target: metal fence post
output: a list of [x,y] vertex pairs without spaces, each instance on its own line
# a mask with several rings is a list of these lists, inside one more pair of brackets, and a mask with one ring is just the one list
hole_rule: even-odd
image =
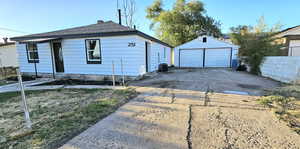
[[125,85],[125,79],[123,67],[123,61],[121,57],[121,67],[122,79],[122,83],[124,87]]
[[22,100],[22,104],[25,116],[26,126],[27,128],[31,129],[31,125],[32,125],[30,118],[30,116],[28,108],[25,94],[24,87],[22,81],[22,79],[19,69],[17,69],[18,80],[19,82],[19,86],[21,93]]
[[208,105],[210,101],[209,93],[213,94],[211,93],[215,92],[211,89],[210,90],[209,84],[205,93],[204,102],[204,106],[208,106]]
[[[5,79],[4,68],[3,64],[2,66],[2,61],[0,57],[0,61],[1,75],[1,79]],[[1,55],[1,54],[0,53],[0,55]]]
[[115,73],[114,66],[115,68],[114,64],[114,61],[112,61],[112,74],[113,86],[115,86]]

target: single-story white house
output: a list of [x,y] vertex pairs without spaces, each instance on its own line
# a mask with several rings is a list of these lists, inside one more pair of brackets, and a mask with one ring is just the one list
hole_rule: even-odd
[[276,33],[275,37],[280,38],[281,41],[280,42],[284,44],[285,44],[286,48],[284,49],[283,56],[300,56],[300,25],[296,26],[283,30],[277,34]]
[[112,75],[113,73],[118,76],[124,75],[130,77],[134,77],[157,70],[159,64],[164,63],[171,65],[171,46],[157,39],[135,29],[110,21],[105,22],[100,20],[95,24],[50,32],[29,35],[11,38],[11,40],[16,41],[20,70],[23,74],[48,76],[59,77],[85,77],[95,78],[99,76],[97,79]]
[[238,49],[239,47],[230,43],[220,40],[210,36],[199,36],[199,37],[193,40],[178,46],[174,48],[174,62],[176,67],[192,67],[196,68],[213,67],[231,67],[232,65],[232,61],[236,59],[237,59],[238,53]]
[[4,67],[5,68],[10,67],[14,68],[18,67],[17,54],[16,48],[16,44],[13,42],[9,42],[5,41],[4,43],[0,43],[0,68]]

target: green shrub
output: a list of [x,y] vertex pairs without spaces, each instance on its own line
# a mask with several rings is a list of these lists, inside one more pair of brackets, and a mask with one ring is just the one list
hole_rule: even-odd
[[282,111],[279,113],[285,113],[289,106],[291,102],[295,100],[295,98],[293,97],[287,97],[275,95],[271,96],[265,96],[259,99],[258,102],[263,105],[266,106],[270,107],[274,107],[274,106],[278,109],[276,110]]
[[259,103],[265,106],[271,107],[271,106],[273,102],[271,98],[271,96],[267,96],[260,98],[258,101]]
[[237,27],[233,27],[232,26],[230,35],[232,40],[234,44],[236,44],[240,46],[239,51],[239,56],[241,56],[242,60],[247,63],[250,67],[250,72],[254,74],[260,74],[260,66],[263,62],[265,56],[276,56],[280,55],[281,47],[282,49],[283,45],[276,42],[276,38],[274,38],[275,33],[280,30],[281,25],[280,24],[276,24],[276,25],[270,28],[265,23],[264,17],[261,17],[257,25],[253,27],[249,26],[241,25]]

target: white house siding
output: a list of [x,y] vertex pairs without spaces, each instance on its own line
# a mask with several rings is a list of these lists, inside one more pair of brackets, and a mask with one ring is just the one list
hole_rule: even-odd
[[0,67],[16,67],[18,66],[17,55],[16,46],[14,43],[13,45],[9,45],[3,46],[0,47]]
[[[49,43],[48,42],[46,43],[41,43],[37,44],[38,50],[39,59],[39,63],[36,63],[36,68],[38,73],[52,73],[53,71],[52,67],[51,52],[51,48]],[[28,63],[27,55],[26,50],[26,44],[17,44],[18,58],[20,70],[22,72],[35,72],[35,68],[34,63]]]
[[[151,47],[151,69],[149,70],[153,71],[158,70],[159,63],[160,64],[165,63],[169,65],[169,66],[171,65],[171,61],[170,57],[171,59],[170,53],[171,55],[171,50],[170,48],[158,43],[154,42],[152,42]],[[165,47],[165,52],[164,50]]]
[[300,56],[298,57],[275,56],[269,56],[271,57],[266,57],[265,61],[263,63],[260,68],[262,76],[268,77],[273,79],[276,80],[287,83],[297,82],[300,83]]
[[112,37],[90,38],[87,39],[100,39],[101,50],[102,64],[87,64],[86,58],[85,39],[69,39],[63,40],[62,45],[63,56],[64,60],[65,72],[67,74],[91,74],[112,75],[112,64],[114,61],[115,69],[115,75],[122,75],[121,70],[121,58],[123,62],[124,75],[132,76],[136,76],[140,74],[140,67],[143,67],[144,63],[144,48],[140,48],[140,46],[128,47],[128,43],[131,42],[137,43],[137,36],[119,36],[117,37]]
[[[137,45],[139,48],[143,48],[145,52],[145,42],[148,42],[150,45],[150,67],[149,71],[156,71],[158,68],[159,64],[163,63],[167,63],[170,67],[171,63],[171,48],[166,46],[159,43],[150,41],[141,37],[139,37],[138,40]],[[146,61],[145,58],[145,54],[144,57],[144,62]],[[165,56],[164,53],[164,48],[165,50]]]

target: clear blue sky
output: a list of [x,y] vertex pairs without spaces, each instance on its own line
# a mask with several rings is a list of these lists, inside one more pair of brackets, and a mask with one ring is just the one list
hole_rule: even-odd
[[[0,4],[0,37],[7,36],[9,37],[23,35],[27,33],[35,33],[44,32],[96,23],[96,20],[101,19],[105,21],[112,20],[117,22],[116,9],[116,0],[3,0]],[[230,27],[240,25],[251,25],[255,24],[259,17],[263,15],[269,25],[279,22],[284,25],[284,28],[300,25],[300,14],[299,12],[300,0],[203,0],[208,15],[213,17],[222,23],[222,29],[223,33],[228,32]],[[137,4],[137,23],[139,30],[151,35],[154,35],[153,31],[149,30],[150,21],[145,18],[145,10],[152,2],[152,0],[136,0]],[[166,8],[171,8],[175,0],[162,0]],[[21,32],[10,31],[6,29],[16,30]]]

